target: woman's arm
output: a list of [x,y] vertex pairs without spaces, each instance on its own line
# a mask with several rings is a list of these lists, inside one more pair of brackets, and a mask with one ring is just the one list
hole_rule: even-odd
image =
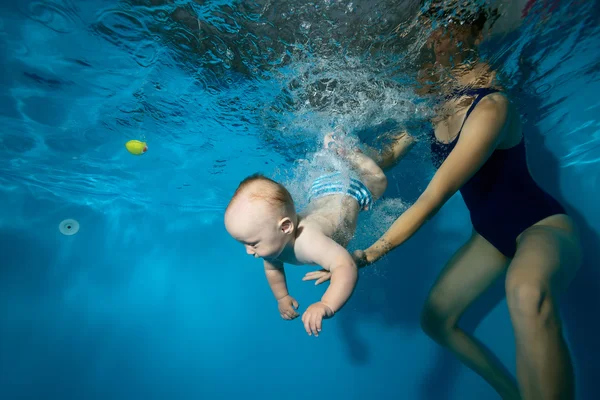
[[490,156],[502,138],[509,107],[508,100],[502,94],[492,94],[484,98],[470,115],[463,128],[456,146],[438,170],[423,193],[414,204],[397,219],[382,237],[364,251],[364,262],[369,263],[374,262],[410,238],[429,219],[477,172]]

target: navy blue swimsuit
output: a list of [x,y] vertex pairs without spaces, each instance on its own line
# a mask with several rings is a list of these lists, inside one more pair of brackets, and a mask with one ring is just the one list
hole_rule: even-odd
[[[524,230],[543,219],[556,214],[566,214],[564,208],[553,198],[539,187],[533,179],[527,166],[524,139],[518,145],[508,149],[496,149],[485,163],[460,190],[462,196],[470,213],[472,223],[475,230],[507,257],[512,258],[516,251],[516,239]],[[460,93],[464,95],[472,95],[476,97],[466,114],[465,118],[457,136],[453,141],[447,144],[437,141],[434,132],[431,146],[432,160],[436,168],[440,166],[454,148],[467,119],[481,99],[499,90],[484,88]]]

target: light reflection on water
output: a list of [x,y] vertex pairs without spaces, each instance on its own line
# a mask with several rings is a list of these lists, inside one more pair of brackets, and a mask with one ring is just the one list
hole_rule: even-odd
[[[5,191],[20,186],[38,187],[63,198],[78,201],[72,193],[85,194],[88,199],[117,198],[148,205],[168,191],[169,204],[202,209],[220,209],[223,199],[212,189],[214,204],[201,194],[205,187],[220,187],[223,179],[238,180],[242,170],[285,166],[317,150],[323,132],[336,126],[351,132],[368,132],[384,125],[417,126],[430,117],[430,98],[415,94],[417,74],[428,58],[426,41],[431,28],[418,23],[419,2],[363,1],[273,2],[210,2],[145,0],[78,2],[65,1],[19,1],[3,13],[2,121],[5,128],[0,139],[0,184]],[[535,115],[537,124],[553,144],[564,168],[598,162],[598,101],[587,93],[599,80],[597,41],[599,34],[591,3],[565,2],[554,8],[535,7],[523,18],[524,2],[496,3],[499,15],[482,45],[482,57],[498,70],[509,93],[536,96],[540,103],[535,111],[522,107],[525,120]],[[143,158],[132,158],[122,146],[129,139],[147,140],[150,150]],[[427,161],[426,145],[414,157]],[[437,22],[447,23],[452,14]]]

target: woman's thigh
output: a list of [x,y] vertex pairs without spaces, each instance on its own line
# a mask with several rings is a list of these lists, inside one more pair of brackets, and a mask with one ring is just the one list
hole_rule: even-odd
[[423,324],[427,324],[428,320],[434,320],[438,323],[442,320],[451,325],[455,324],[468,307],[475,300],[493,284],[506,270],[509,259],[503,255],[483,237],[474,231],[469,241],[462,246],[447,263],[434,284],[427,298],[423,311]]
[[517,250],[515,256],[509,266],[506,279],[507,300],[510,306],[516,301],[520,301],[525,296],[539,297],[538,301],[549,295],[555,297],[565,291],[577,272],[581,264],[582,252],[580,242],[573,224],[567,216],[555,216],[548,219],[550,223],[542,223],[534,225],[521,234],[517,241]]

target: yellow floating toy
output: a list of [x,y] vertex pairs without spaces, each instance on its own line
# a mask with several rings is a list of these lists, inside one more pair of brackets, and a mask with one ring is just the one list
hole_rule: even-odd
[[136,140],[129,140],[125,145],[125,146],[129,153],[130,153],[134,155],[139,155],[143,154],[147,151],[148,147],[146,143]]

